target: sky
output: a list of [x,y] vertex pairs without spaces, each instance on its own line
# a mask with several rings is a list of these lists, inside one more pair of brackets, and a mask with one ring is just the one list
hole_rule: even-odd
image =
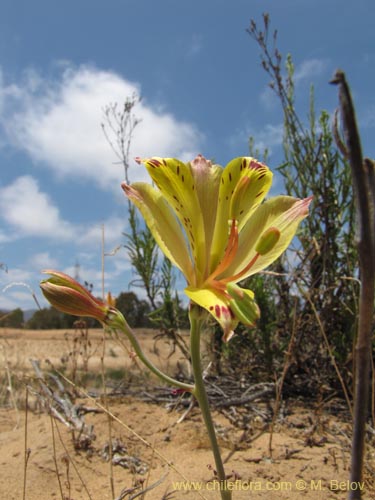
[[[337,106],[337,88],[328,83],[337,67],[344,70],[351,86],[365,155],[374,158],[375,108],[375,43],[373,25],[375,6],[373,0],[194,0],[188,2],[164,0],[2,0],[0,8],[0,264],[0,309],[35,309],[33,291],[43,307],[47,305],[39,290],[42,269],[51,268],[60,270],[93,284],[95,294],[101,295],[102,227],[104,232],[105,289],[115,296],[122,291],[133,290],[142,298],[143,290],[131,286],[134,275],[124,246],[128,224],[127,203],[120,186],[125,174],[102,131],[105,107],[116,102],[120,108],[133,94],[142,98],[133,110],[138,122],[131,145],[130,157],[163,156],[190,161],[199,153],[224,166],[234,157],[249,155],[248,138],[253,135],[257,148],[269,148],[268,165],[274,170],[282,161],[282,113],[279,103],[268,87],[269,79],[260,64],[260,50],[246,31],[252,18],[261,26],[262,12],[270,13],[271,27],[278,29],[278,47],[283,56],[291,52],[295,66],[296,104],[303,120],[307,117],[309,89],[314,84],[317,112],[324,109],[332,114]],[[144,169],[132,160],[129,175],[131,181],[148,179]],[[282,194],[283,186],[276,176],[273,193]],[[176,288],[183,291],[184,281],[178,276]]]

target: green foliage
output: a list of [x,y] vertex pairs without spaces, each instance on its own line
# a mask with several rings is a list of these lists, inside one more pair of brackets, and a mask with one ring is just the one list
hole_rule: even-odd
[[[250,328],[240,323],[236,329],[236,334],[227,344],[222,343],[222,329],[215,323],[214,327],[215,332],[212,344],[210,348],[216,369],[221,373],[234,370],[239,373],[250,376],[254,379],[265,377],[268,373],[269,379],[273,380],[275,370],[281,365],[283,358],[283,351],[287,348],[288,339],[283,330],[285,323],[279,324],[284,313],[284,306],[281,302],[274,283],[275,276],[267,274],[257,274],[241,282],[241,286],[253,290],[260,309],[261,315],[255,326]],[[216,358],[221,358],[220,362]]]
[[175,290],[175,277],[173,273],[173,269],[172,264],[169,260],[165,258],[161,267],[161,281],[160,292],[161,302],[158,308],[150,314],[150,318],[153,323],[165,329],[172,329],[181,328],[179,329],[189,328],[189,321],[187,309],[182,307],[180,299],[177,292]]
[[128,201],[130,233],[125,233],[126,241],[125,248],[128,250],[128,254],[132,265],[136,271],[138,277],[132,280],[130,285],[134,285],[145,289],[147,297],[153,309],[157,308],[156,302],[160,289],[160,283],[155,278],[157,274],[158,264],[158,247],[152,235],[147,226],[141,228],[137,219],[135,207]]
[[[63,313],[52,307],[48,308],[44,308],[36,311],[30,319],[26,323],[25,327],[29,329],[41,330],[54,329],[69,329],[74,328],[74,325],[77,320],[77,316],[73,316]],[[92,328],[96,328],[101,326],[97,321],[92,318],[86,318],[85,320],[87,327]]]
[[24,316],[23,312],[20,308],[16,308],[16,309],[8,313],[4,313],[0,312],[0,327],[20,328],[24,326]]
[[[307,124],[298,116],[295,104],[294,67],[290,54],[286,61],[286,77],[282,69],[282,57],[276,46],[276,31],[270,37],[269,28],[269,18],[267,14],[263,17],[264,27],[261,31],[252,20],[248,32],[260,46],[262,67],[271,78],[270,84],[281,104],[284,120],[284,138],[283,143],[285,160],[278,170],[283,179],[287,194],[301,198],[314,195],[311,214],[303,223],[293,246],[273,269],[279,272],[273,276],[261,276],[260,280],[271,280],[275,293],[268,298],[278,305],[274,316],[270,316],[271,325],[275,323],[279,326],[274,331],[274,341],[280,339],[280,327],[289,333],[293,327],[293,315],[296,315],[296,346],[299,350],[297,364],[301,362],[300,369],[308,371],[318,378],[329,373],[332,369],[322,335],[323,328],[335,356],[343,369],[351,352],[354,338],[357,306],[356,297],[358,292],[356,251],[354,246],[355,232],[354,210],[350,167],[335,146],[328,113],[323,110],[316,119],[313,86],[310,91],[310,100]],[[265,324],[259,327],[264,345],[269,342],[267,329]],[[267,298],[260,295],[260,300],[264,302],[262,308],[269,309]],[[259,289],[255,296],[259,302]],[[272,49],[268,47],[272,37]]]
[[150,307],[147,301],[138,299],[138,298],[134,292],[121,292],[116,299],[116,307],[124,316],[131,327],[151,327],[152,324],[148,317],[150,311]]

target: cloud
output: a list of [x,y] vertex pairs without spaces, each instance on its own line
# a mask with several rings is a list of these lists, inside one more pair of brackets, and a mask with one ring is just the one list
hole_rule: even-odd
[[254,149],[259,151],[260,160],[265,149],[268,151],[268,155],[272,155],[274,149],[282,145],[283,135],[283,123],[275,125],[271,124],[267,124],[262,128],[258,129],[252,125],[249,125],[243,129],[236,131],[229,140],[230,145],[235,148],[239,143],[242,144],[248,142],[250,137],[254,139]]
[[[66,63],[57,79],[49,79],[33,70],[27,71],[22,82],[7,85],[0,78],[0,119],[7,139],[16,147],[27,152],[35,162],[53,170],[59,177],[66,178],[78,177],[88,180],[105,189],[118,185],[123,176],[122,168],[114,163],[116,159],[102,133],[103,109],[110,103],[118,102],[120,106],[132,95],[141,93],[140,85],[125,79],[116,73],[87,66],[73,67]],[[174,156],[191,159],[200,149],[199,145],[204,138],[194,125],[177,119],[172,114],[148,104],[145,98],[134,109],[136,117],[141,120],[135,131],[130,152],[131,156]],[[130,173],[130,178],[139,177],[142,171],[134,165]]]
[[[321,76],[326,70],[328,65],[328,61],[324,59],[319,59],[314,58],[310,59],[306,59],[299,64],[295,65],[294,77],[293,78],[295,86],[298,86],[304,83],[311,83],[315,81],[317,77]],[[280,105],[279,99],[275,93],[276,92],[267,85],[262,91],[259,98],[262,105],[268,112]],[[285,78],[284,74],[283,78]]]
[[14,182],[0,189],[0,202],[1,216],[5,222],[15,230],[17,234],[22,234],[22,236],[47,236],[54,239],[60,239],[64,240],[72,238],[73,228],[69,222],[63,220],[60,215],[59,210],[53,203],[46,193],[41,192],[37,181],[31,176],[26,175],[16,178]]
[[302,61],[302,63],[296,66],[294,76],[294,81],[296,85],[304,81],[309,80],[314,80],[318,76],[319,76],[324,72],[327,67],[327,60],[312,58],[314,59],[309,59]]
[[114,245],[124,243],[125,240],[123,234],[126,229],[127,221],[117,216],[112,216],[101,223],[93,224],[78,230],[77,241],[81,246],[97,246],[101,244],[102,238],[102,229],[104,226],[104,236],[106,248],[110,245]]
[[0,244],[3,243],[7,243],[11,241],[12,241],[12,237],[8,234],[2,229],[0,227]]
[[255,147],[261,151],[268,149],[270,153],[275,146],[276,147],[281,146],[283,138],[283,134],[284,128],[283,124],[279,124],[275,125],[271,124],[266,124],[261,130],[254,132],[248,135],[254,137]]
[[9,268],[8,272],[0,272],[0,309],[7,310],[11,310],[21,306],[24,309],[37,307],[32,294],[38,292],[29,284],[33,282],[33,274],[29,269],[15,268]]
[[275,109],[275,107],[279,105],[278,99],[273,89],[272,89],[268,86],[263,89],[260,95],[260,100],[265,109],[269,111]]
[[39,270],[46,269],[59,269],[59,261],[48,252],[42,252],[32,255],[29,259],[29,263],[33,269]]
[[[73,242],[80,247],[88,248],[92,247],[96,249],[100,248],[102,237],[102,228],[104,224],[106,247],[110,247],[111,252],[114,245],[124,244],[122,233],[126,232],[127,222],[123,217],[111,216],[101,222],[88,222],[83,225],[79,224],[74,224],[62,218],[58,208],[50,198],[48,194],[40,190],[37,180],[31,176],[20,176],[12,183],[0,189],[0,216],[9,227],[7,233],[4,229],[0,229],[0,242],[8,242],[25,236],[44,237],[65,242]],[[36,255],[32,258],[42,261],[46,259],[53,261],[53,259],[45,252]]]

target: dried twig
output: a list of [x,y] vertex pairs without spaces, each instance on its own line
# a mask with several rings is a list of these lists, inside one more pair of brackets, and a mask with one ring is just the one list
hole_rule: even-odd
[[58,377],[52,374],[48,374],[53,381],[56,388],[52,388],[47,382],[37,360],[30,360],[38,381],[40,389],[36,394],[43,406],[47,409],[48,413],[68,427],[73,433],[73,440],[75,448],[80,448],[83,446],[87,448],[95,438],[92,426],[87,426],[84,421],[83,416],[85,412],[83,405],[75,405],[71,400],[69,395]]
[[2,347],[4,355],[4,360],[5,368],[7,376],[8,384],[8,389],[13,406],[16,413],[16,424],[14,428],[15,429],[17,429],[19,425],[20,419],[20,414],[14,392],[11,373],[7,356],[7,352],[5,346],[0,346]]
[[[375,197],[374,164],[371,160],[363,161],[359,134],[356,122],[355,113],[348,85],[344,73],[338,69],[331,83],[339,84],[339,93],[340,107],[345,141],[352,172],[356,202],[358,226],[357,241],[360,265],[361,284],[360,293],[358,331],[355,353],[356,357],[354,413],[350,482],[358,484],[362,480],[365,444],[365,429],[367,416],[369,392],[370,360],[370,355],[372,351],[371,336],[374,309],[375,261]],[[359,488],[350,490],[348,496],[349,500],[356,500],[361,498],[361,492]]]
[[27,499],[26,498],[26,486],[27,470],[28,462],[30,455],[31,451],[28,447],[28,389],[26,386],[25,405],[25,410],[24,443],[24,459],[23,482],[23,500]]
[[294,311],[293,326],[292,333],[289,342],[288,349],[285,356],[285,360],[282,373],[279,381],[275,384],[276,394],[276,398],[274,408],[274,412],[272,420],[270,427],[270,432],[269,443],[268,447],[270,456],[272,459],[272,453],[273,449],[272,446],[274,427],[278,416],[280,405],[283,387],[284,382],[291,363],[292,353],[295,345],[296,325],[296,302],[295,304]]
[[61,499],[64,500],[64,495],[62,487],[61,479],[60,478],[60,474],[57,461],[56,445],[54,429],[54,425],[52,415],[50,415],[51,431],[52,439],[53,453],[53,457],[56,477],[58,482]]
[[[160,479],[140,491],[129,497],[129,500],[132,500],[142,495],[160,485],[166,478],[168,474],[168,471],[167,473],[163,475]],[[132,493],[133,492],[138,489],[138,487],[134,487],[132,488],[127,488],[122,490],[120,494],[115,500],[123,500],[127,495]]]
[[[148,448],[152,450],[155,455],[159,458],[171,469],[175,472],[185,481],[189,481],[185,474],[170,461],[149,442],[140,435],[119,418],[107,409],[95,399],[87,393],[84,389],[80,387],[79,390],[88,400],[100,409],[107,414],[116,422],[122,427],[135,437]],[[56,370],[60,377],[71,386],[77,389],[79,388],[60,371]],[[200,491],[197,491],[197,495],[201,498],[206,499]]]

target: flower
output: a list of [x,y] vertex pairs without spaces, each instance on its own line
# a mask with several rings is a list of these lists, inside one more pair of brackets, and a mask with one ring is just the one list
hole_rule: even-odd
[[61,272],[52,270],[44,270],[43,273],[51,275],[51,277],[41,282],[40,286],[44,296],[54,307],[65,313],[77,316],[87,316],[95,318],[103,324],[112,328],[120,328],[124,325],[125,320],[120,312],[113,307],[113,301],[109,294],[108,303],[94,297],[91,293],[71,277]]
[[307,216],[311,197],[302,200],[287,196],[277,196],[262,203],[272,183],[272,174],[267,166],[250,157],[235,158],[224,168],[213,164],[199,154],[191,163],[184,163],[176,159],[155,157],[147,159],[136,158],[136,162],[144,164],[156,187],[140,181],[132,184],[122,183],[122,188],[129,199],[138,207],[161,250],[184,275],[187,282],[186,293],[191,300],[211,313],[223,328],[225,341],[230,338],[239,321],[252,326],[259,316],[259,310],[252,291],[239,287],[236,283],[262,270],[278,258],[291,242],[302,219]]

